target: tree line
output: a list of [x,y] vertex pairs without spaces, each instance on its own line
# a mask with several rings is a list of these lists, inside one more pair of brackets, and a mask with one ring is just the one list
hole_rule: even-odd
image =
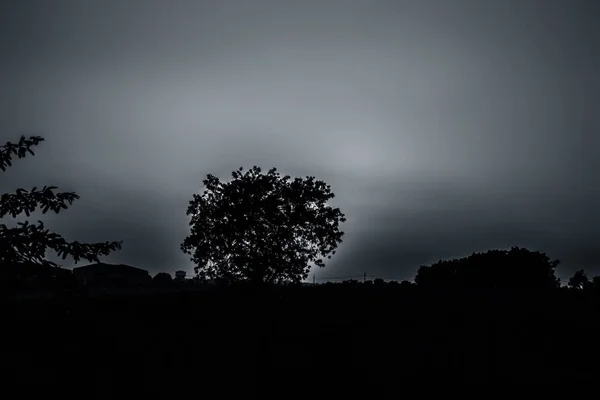
[[[179,247],[195,263],[196,279],[225,280],[229,282],[247,282],[253,285],[279,283],[298,284],[306,279],[312,265],[324,267],[324,258],[331,259],[344,235],[339,226],[347,220],[341,210],[328,204],[334,196],[329,185],[313,176],[292,179],[289,175],[281,176],[275,167],[264,173],[259,166],[255,166],[245,171],[242,167],[232,172],[229,182],[210,174],[203,180],[204,190],[203,194],[193,194],[186,213],[190,218],[190,232]],[[517,247],[507,250],[492,250],[458,259],[441,260],[429,266],[420,266],[415,277],[415,285],[426,288],[528,288],[535,289],[560,287],[560,280],[554,275],[559,260],[552,260],[544,253]],[[45,258],[47,250],[52,250],[64,260],[69,256],[76,263],[82,259],[99,263],[99,257],[121,249],[122,241],[116,241],[91,244],[68,240],[46,228],[41,220],[35,224],[25,221],[10,228],[0,223],[0,261],[4,281],[8,283],[11,275],[33,268],[59,266]],[[20,188],[14,193],[4,193],[0,199],[0,217],[24,215],[28,217],[36,210],[59,212],[68,208],[79,196],[74,192],[58,193],[55,186],[45,186],[39,190],[35,187],[30,190]],[[17,143],[8,142],[0,148],[0,168],[4,173],[15,158],[20,159],[35,154],[32,148],[45,140],[41,136],[21,137]],[[569,281],[568,286],[576,290],[600,286],[600,277],[589,279],[584,271],[577,271]],[[168,278],[159,274],[154,281],[160,284],[168,284]],[[380,287],[384,282],[375,280],[375,284]]]

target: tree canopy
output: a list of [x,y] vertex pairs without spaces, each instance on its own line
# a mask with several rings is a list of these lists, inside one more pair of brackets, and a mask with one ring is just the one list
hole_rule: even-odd
[[345,217],[339,208],[333,208],[326,203],[334,196],[329,185],[313,176],[292,179],[287,175],[282,177],[274,167],[264,174],[258,166],[245,171],[242,167],[232,173],[230,182],[223,182],[216,176],[209,174],[203,182],[206,189],[202,195],[194,194],[186,213],[191,217],[191,232],[181,245],[182,252],[192,255],[191,259],[196,265],[195,270],[199,277],[208,279],[221,278],[232,280],[248,280],[256,283],[281,281],[300,282],[308,276],[311,262],[323,268],[323,257],[331,258],[344,233],[339,230],[339,222],[345,222]]
[[576,289],[580,290],[586,288],[586,287],[590,282],[588,277],[584,270],[577,270],[569,280],[568,283],[568,287],[572,289]]
[[[121,249],[122,241],[90,244],[76,241],[69,242],[60,235],[45,228],[41,220],[36,225],[27,221],[17,223],[16,227],[9,228],[4,224],[0,224],[0,263],[4,267],[12,267],[24,264],[30,264],[50,266],[57,266],[56,263],[46,260],[46,249],[54,250],[58,256],[64,259],[71,257],[76,263],[82,259],[99,262],[99,256],[108,254],[113,251]],[[29,191],[20,187],[15,193],[4,193],[0,199],[0,218],[10,215],[14,218],[24,212],[28,218],[37,208],[41,209],[44,214],[51,210],[58,214],[63,209],[67,209],[79,196],[74,192],[55,193],[56,186],[45,186],[39,190],[35,187]],[[5,172],[8,166],[12,166],[13,157],[23,158],[28,154],[35,155],[32,147],[40,144],[45,139],[39,136],[33,136],[28,139],[22,135],[18,143],[8,142],[0,148],[0,169]]]
[[458,259],[442,260],[429,266],[420,267],[414,280],[419,286],[430,287],[492,288],[555,288],[559,286],[559,280],[555,276],[555,268],[559,264],[558,260],[551,261],[546,254],[514,246],[510,251],[504,250],[490,250],[485,253],[474,253],[470,256]]
[[153,278],[153,284],[157,285],[158,286],[163,286],[171,284],[173,281],[171,274],[164,272],[158,272]]

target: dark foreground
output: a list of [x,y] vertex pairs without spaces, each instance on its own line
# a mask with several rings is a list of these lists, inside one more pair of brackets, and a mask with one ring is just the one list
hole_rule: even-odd
[[249,399],[268,388],[291,385],[317,388],[323,385],[354,386],[396,398],[403,390],[397,385],[408,384],[415,390],[423,385],[540,383],[554,386],[561,382],[593,383],[600,369],[598,301],[590,294],[557,290],[538,292],[426,292],[418,289],[352,288],[340,286],[290,289],[257,293],[253,291],[226,289],[209,292],[193,292],[97,298],[78,298],[20,302],[8,306],[4,327],[3,375],[11,384],[24,388],[36,387],[44,390],[79,387],[88,394],[82,398],[108,398],[126,389],[151,390],[160,384],[190,388],[197,395],[218,389],[223,393],[242,387]]

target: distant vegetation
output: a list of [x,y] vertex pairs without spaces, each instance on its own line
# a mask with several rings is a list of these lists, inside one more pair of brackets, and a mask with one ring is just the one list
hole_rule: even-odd
[[421,287],[436,287],[440,286],[466,288],[529,288],[533,289],[546,288],[555,288],[560,286],[559,280],[555,275],[555,268],[559,264],[558,260],[551,261],[546,254],[517,247],[513,247],[510,251],[498,250],[491,250],[485,253],[474,253],[468,257],[450,260],[441,260],[433,265],[420,267],[414,280]]
[[[202,195],[195,194],[187,210],[190,219],[190,233],[180,247],[197,264],[195,282],[213,281],[221,286],[244,282],[255,284],[298,284],[307,278],[311,264],[324,267],[323,258],[331,258],[344,234],[339,228],[346,216],[338,209],[327,204],[334,196],[329,185],[311,176],[304,178],[282,177],[274,167],[265,174],[256,166],[244,172],[243,167],[231,173],[232,180],[224,182],[210,173],[203,182],[205,189]],[[429,266],[420,266],[415,277],[416,286],[424,288],[483,289],[549,289],[561,287],[555,271],[560,261],[550,259],[545,253],[514,247],[509,250],[492,250],[459,259],[441,260]],[[62,271],[42,274],[40,267],[57,267],[46,258],[46,250],[51,249],[64,259],[69,256],[77,262],[81,259],[99,262],[99,257],[121,248],[122,242],[109,242],[93,244],[66,241],[63,237],[46,229],[40,220],[37,225],[25,221],[12,228],[0,224],[0,260],[4,282],[10,288],[32,282],[31,276],[46,276],[35,283],[50,282],[55,286],[58,279],[67,279],[72,287],[73,281]],[[3,194],[0,200],[0,217],[24,214],[28,216],[38,208],[44,213],[50,210],[58,213],[80,197],[74,193],[55,193],[56,186],[44,187],[40,190],[17,189],[15,194]],[[28,154],[34,155],[33,147],[45,140],[37,135],[27,139],[22,135],[18,143],[9,142],[0,147],[0,170],[11,166],[14,157],[23,158]],[[568,283],[569,288],[580,291],[600,285],[600,277],[590,279],[583,270],[576,272]],[[169,274],[159,273],[153,280],[153,287],[169,287],[175,283]],[[364,283],[380,287],[387,285],[382,279]],[[399,286],[413,286],[408,282],[402,282]]]

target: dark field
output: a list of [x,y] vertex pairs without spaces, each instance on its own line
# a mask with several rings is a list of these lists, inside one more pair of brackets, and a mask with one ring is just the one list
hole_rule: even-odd
[[198,393],[223,380],[234,386],[244,383],[248,396],[261,388],[293,382],[301,386],[320,386],[321,382],[359,385],[393,396],[401,382],[414,385],[539,383],[554,385],[558,382],[593,382],[598,371],[598,349],[587,345],[599,336],[598,303],[593,295],[559,289],[540,291],[435,292],[412,288],[346,287],[328,286],[261,291],[235,289],[93,298],[86,297],[12,303],[8,310],[5,341],[4,363],[9,381],[19,386],[47,388],[80,385],[93,393],[109,394],[134,385],[148,389],[160,382],[176,385],[200,385],[194,391]]

